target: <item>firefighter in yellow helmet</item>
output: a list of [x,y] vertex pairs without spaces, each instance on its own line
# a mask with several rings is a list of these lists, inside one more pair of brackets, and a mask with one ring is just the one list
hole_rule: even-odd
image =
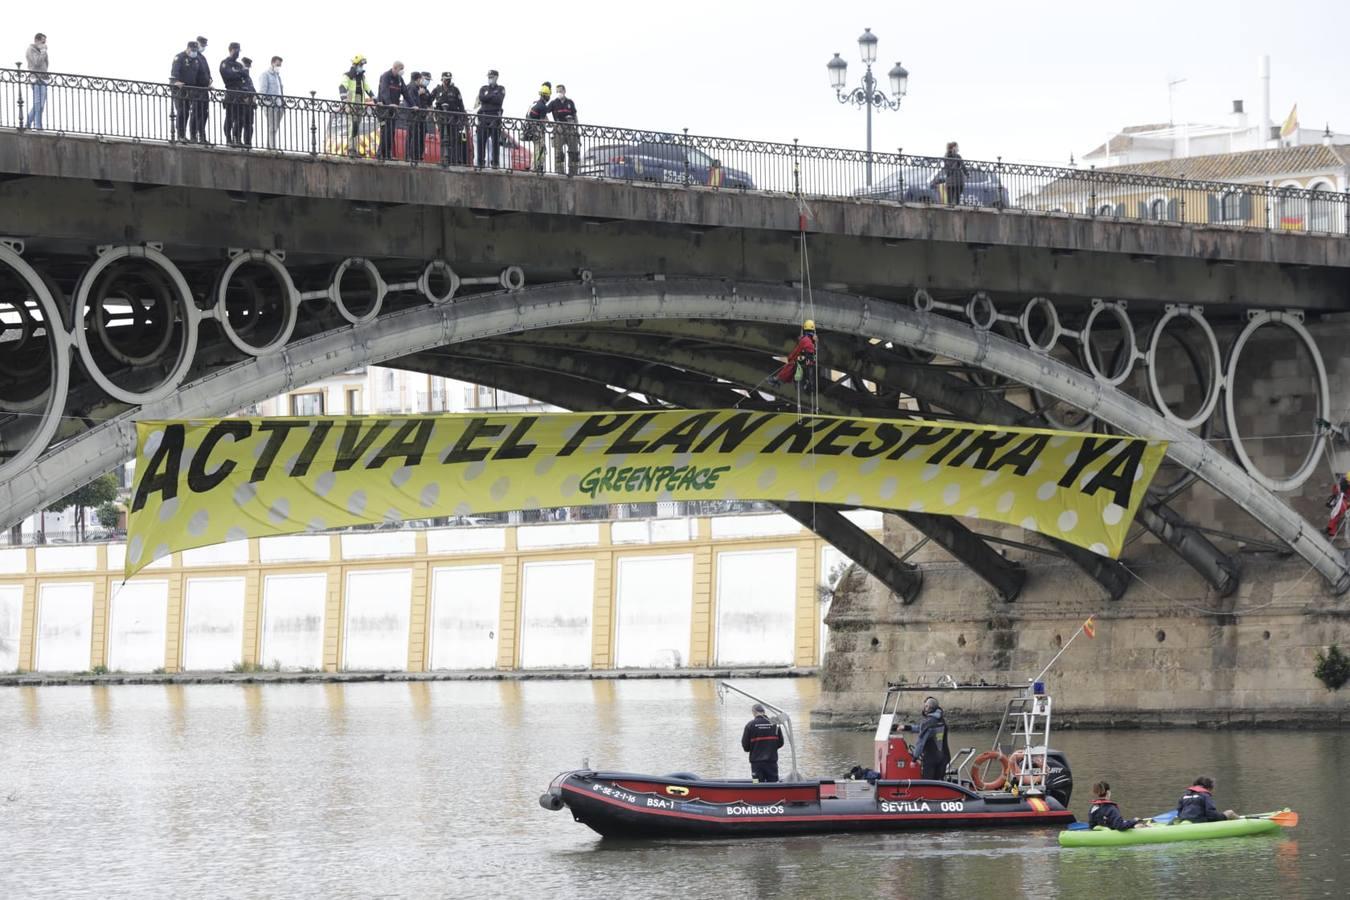
[[803,322],[801,335],[784,365],[778,372],[777,379],[781,384],[792,381],[813,383],[816,360],[816,328],[813,319],[808,319]]
[[350,66],[339,85],[339,97],[348,104],[349,127],[348,132],[347,154],[354,157],[359,155],[358,146],[366,104],[373,100],[374,95],[368,85],[368,80],[365,74],[366,56],[358,54],[352,57]]

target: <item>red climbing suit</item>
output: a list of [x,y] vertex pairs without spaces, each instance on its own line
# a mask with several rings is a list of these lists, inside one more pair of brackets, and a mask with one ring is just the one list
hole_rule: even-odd
[[793,381],[799,363],[805,371],[814,366],[816,357],[816,345],[813,333],[803,333],[788,358],[785,364],[781,367],[776,376],[779,383],[787,383]]
[[1334,539],[1339,532],[1342,522],[1350,505],[1350,472],[1341,477],[1335,485],[1332,493],[1327,502],[1327,506],[1332,512],[1326,528],[1327,536]]

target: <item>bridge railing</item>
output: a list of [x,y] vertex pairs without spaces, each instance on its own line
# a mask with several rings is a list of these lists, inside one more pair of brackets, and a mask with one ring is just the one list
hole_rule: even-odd
[[[50,72],[39,87],[32,72],[0,68],[0,128],[29,128],[35,93],[46,93],[40,126],[46,131],[142,142],[195,143],[194,138],[246,152],[311,157],[354,158],[395,165],[464,166],[484,164],[513,172],[536,171],[639,183],[644,182],[727,191],[752,191],[900,203],[971,206],[1016,212],[1336,235],[1350,235],[1350,193],[1159,177],[1118,171],[967,160],[955,168],[942,158],[770,142],[588,124],[566,124],[351,103],[314,97],[275,97],[112,78]],[[239,134],[226,134],[226,125],[237,120],[244,125]]]

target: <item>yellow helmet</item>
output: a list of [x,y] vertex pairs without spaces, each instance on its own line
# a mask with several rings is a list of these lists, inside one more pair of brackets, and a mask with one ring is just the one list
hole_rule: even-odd
[[358,54],[352,58],[351,63],[354,66],[366,63],[367,59],[364,55]]
[[815,331],[816,329],[815,323],[813,319],[808,319],[803,322],[802,329],[805,331]]

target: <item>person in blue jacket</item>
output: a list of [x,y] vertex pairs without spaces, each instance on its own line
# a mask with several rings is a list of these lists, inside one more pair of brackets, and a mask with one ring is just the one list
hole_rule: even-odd
[[1126,819],[1120,812],[1117,804],[1111,798],[1109,782],[1099,781],[1093,785],[1093,798],[1088,820],[1089,827],[1103,827],[1120,831],[1132,829],[1141,824],[1139,819]]
[[919,725],[906,724],[902,730],[918,732],[914,748],[915,760],[920,763],[923,780],[945,780],[947,767],[951,757],[947,736],[947,725],[943,711],[935,697],[927,697],[922,708],[922,719]]
[[1239,818],[1232,809],[1219,813],[1212,797],[1214,786],[1214,780],[1207,776],[1200,776],[1195,779],[1193,784],[1179,800],[1175,822],[1211,822]]

